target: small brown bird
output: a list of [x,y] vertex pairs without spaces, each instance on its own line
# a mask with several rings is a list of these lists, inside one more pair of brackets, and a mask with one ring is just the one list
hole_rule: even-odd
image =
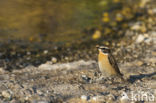
[[103,46],[99,46],[101,47],[98,47],[99,53],[98,58],[98,62],[99,68],[102,73],[102,75],[108,77],[113,76],[117,76],[121,78],[123,81],[123,77],[121,76],[123,76],[120,71],[116,62],[115,59],[111,53],[111,50],[107,47]]

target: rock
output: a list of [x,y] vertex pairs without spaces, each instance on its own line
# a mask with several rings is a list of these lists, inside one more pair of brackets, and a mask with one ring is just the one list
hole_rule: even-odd
[[87,101],[91,98],[89,96],[83,95],[81,96],[81,100],[86,101]]
[[145,43],[150,44],[152,40],[152,38],[146,38],[145,41]]
[[156,56],[156,51],[153,51],[152,54],[154,56]]
[[131,30],[135,31],[139,31],[143,32],[143,33],[147,31],[145,26],[146,25],[141,22],[139,22],[135,23],[135,24],[131,26]]
[[35,101],[34,99],[33,103],[51,103],[48,101]]
[[139,66],[143,65],[143,62],[142,61],[138,61],[136,64]]
[[140,30],[141,26],[138,24],[134,24],[131,28],[131,30],[136,30],[136,31]]
[[141,34],[137,37],[136,42],[136,43],[140,43],[144,41],[145,37]]
[[92,97],[92,99],[93,101],[97,101],[99,99],[97,98],[99,97],[96,96]]
[[69,60],[69,57],[65,57],[65,60]]
[[54,63],[56,63],[57,62],[57,58],[53,57],[52,57],[51,61]]
[[156,98],[156,88],[154,91],[154,95]]
[[31,52],[27,52],[27,55],[31,55]]
[[152,8],[154,9],[152,10],[155,15],[156,13],[156,8]]
[[[154,80],[153,83],[150,84],[150,88],[156,90],[156,82]],[[152,81],[151,80],[151,82],[152,82]]]
[[140,3],[139,7],[140,6],[142,8],[146,7],[144,6],[151,0],[141,0]]
[[6,71],[2,68],[0,68],[0,74],[4,74],[5,72]]
[[12,96],[11,95],[9,91],[2,91],[2,96],[5,98],[10,100]]
[[100,38],[101,36],[101,32],[98,30],[96,30],[92,37],[92,39],[94,39],[95,40]]
[[42,53],[47,54],[48,52],[48,50],[44,50],[44,52]]
[[113,94],[109,94],[108,96],[107,103],[114,103],[115,99],[115,96]]
[[[22,103],[19,101],[14,99],[9,102],[11,103]],[[0,101],[0,103],[1,103],[1,102]]]
[[52,62],[50,61],[48,61],[44,64],[47,64],[52,65]]
[[82,79],[86,82],[91,82],[91,78],[90,78],[85,75],[81,75]]
[[123,20],[123,18],[122,14],[118,13],[116,16],[116,20],[119,22]]

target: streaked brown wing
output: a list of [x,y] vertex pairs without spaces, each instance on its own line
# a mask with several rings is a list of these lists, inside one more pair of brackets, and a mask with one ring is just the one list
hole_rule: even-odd
[[117,73],[119,73],[119,75],[121,75],[122,77],[122,75],[119,69],[115,59],[113,56],[114,55],[109,54],[108,58],[110,63]]

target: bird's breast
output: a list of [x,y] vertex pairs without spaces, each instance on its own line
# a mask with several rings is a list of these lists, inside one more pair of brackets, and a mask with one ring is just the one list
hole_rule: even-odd
[[104,74],[111,75],[116,74],[115,70],[114,69],[110,63],[108,57],[109,56],[101,53],[99,53],[98,60],[99,67],[101,72]]

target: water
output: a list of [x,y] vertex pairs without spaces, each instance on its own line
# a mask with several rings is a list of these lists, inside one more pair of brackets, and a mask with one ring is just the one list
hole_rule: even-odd
[[13,0],[15,1],[9,0],[1,0],[0,3],[0,40],[2,41],[11,39],[15,40],[20,39],[20,40],[41,41],[51,41],[55,42],[66,41],[70,41],[80,39],[86,34],[82,32],[82,31],[86,29],[97,28],[100,23],[100,18],[102,14],[102,11],[106,9],[107,7],[106,2],[111,1],[109,0],[94,0],[90,1],[86,0],[46,0],[40,0],[36,1],[32,0],[27,1],[25,0]]

